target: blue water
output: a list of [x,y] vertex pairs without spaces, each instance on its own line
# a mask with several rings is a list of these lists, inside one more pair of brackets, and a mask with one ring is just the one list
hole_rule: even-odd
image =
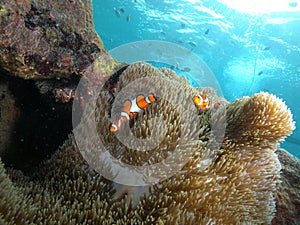
[[[93,1],[95,27],[102,39],[106,49],[110,50],[127,43],[145,40],[159,40],[171,42],[189,49],[202,59],[212,71],[220,85],[224,97],[229,101],[261,91],[267,91],[274,94],[283,99],[292,111],[296,125],[300,125],[300,1],[274,1],[267,0],[257,1],[256,5],[245,9],[246,5],[254,1],[243,1],[223,0],[217,1],[209,0],[205,1],[187,0],[100,0]],[[300,131],[298,127],[294,132],[281,146],[285,148],[300,159]],[[240,2],[241,6],[227,3]]]

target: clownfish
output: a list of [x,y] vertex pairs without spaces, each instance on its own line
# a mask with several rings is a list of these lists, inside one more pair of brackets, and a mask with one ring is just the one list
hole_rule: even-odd
[[200,109],[206,110],[207,109],[210,107],[210,101],[207,97],[205,93],[202,93],[199,95],[194,96],[193,100],[195,105]]
[[150,94],[147,96],[140,95],[130,101],[129,100],[125,101],[123,107],[123,112],[122,110],[120,119],[113,123],[110,127],[110,131],[113,132],[117,131],[121,129],[123,123],[130,120],[136,115],[143,110],[147,108],[150,104],[155,102],[156,101],[156,97],[152,94]]

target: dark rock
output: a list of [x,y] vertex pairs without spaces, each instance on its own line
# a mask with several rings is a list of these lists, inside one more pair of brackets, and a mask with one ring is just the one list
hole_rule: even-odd
[[72,129],[72,104],[76,88],[81,77],[86,76],[91,80],[90,86],[95,85],[101,85],[103,80],[118,70],[121,64],[115,61],[104,48],[101,40],[94,29],[91,0],[52,1],[44,0],[39,1],[27,0],[5,0],[0,2],[0,126],[0,156],[6,165],[24,170],[29,170],[52,154],[63,142]]
[[92,12],[91,1],[87,0],[79,1],[54,1],[42,0],[37,2],[30,0],[6,0],[0,2],[0,68],[4,69],[10,74],[25,78],[41,78],[68,77],[72,75],[82,75],[84,70],[89,66],[101,55],[107,54],[99,37],[95,32],[92,17]]
[[17,106],[15,97],[14,97],[9,89],[8,84],[8,82],[3,80],[0,75],[0,158],[5,156],[8,146],[11,144],[12,140],[12,134],[16,124],[20,115],[20,111],[18,106]]
[[37,165],[46,158],[49,158],[52,154],[67,138],[72,129],[72,124],[71,120],[72,116],[71,108],[71,104],[64,104],[55,100],[55,98],[51,99],[48,94],[42,95],[36,85],[35,80],[25,80],[21,78],[9,76],[2,73],[0,76],[0,109],[1,113],[0,120],[0,157],[5,164],[14,168],[20,169],[23,171],[30,171],[33,167]]
[[278,149],[277,154],[282,166],[281,178],[282,178],[276,198],[276,208],[277,212],[275,217],[272,222],[273,225],[285,224],[288,225],[296,225],[300,224],[300,165],[300,161],[294,156],[289,153],[283,149]]

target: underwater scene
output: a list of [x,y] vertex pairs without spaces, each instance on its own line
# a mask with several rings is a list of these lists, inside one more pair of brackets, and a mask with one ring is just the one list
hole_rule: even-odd
[[232,225],[237,224],[300,225],[300,106],[298,102],[300,95],[300,0],[102,0],[0,0],[0,225],[39,224],[94,225]]
[[221,88],[223,95],[228,102],[244,96],[248,96],[261,91],[270,92],[283,99],[291,110],[296,124],[296,130],[280,145],[300,159],[300,131],[297,126],[300,122],[300,105],[297,101],[300,97],[300,39],[300,2],[291,0],[277,1],[266,0],[260,1],[215,0],[211,1],[183,0],[178,1],[142,0],[132,1],[102,0],[101,3],[95,0],[93,4],[95,28],[101,37],[107,50],[111,50],[119,46],[132,42],[144,40],[160,40],[175,43],[192,51],[207,64],[215,76]]

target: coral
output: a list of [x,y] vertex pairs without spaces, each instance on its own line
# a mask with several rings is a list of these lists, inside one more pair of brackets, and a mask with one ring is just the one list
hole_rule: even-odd
[[[85,69],[93,64],[97,58],[108,54],[104,48],[101,40],[94,29],[92,14],[92,6],[90,0],[58,1],[49,1],[43,0],[38,2],[31,0],[6,0],[0,2],[0,68],[6,70],[9,74],[29,79],[36,78],[50,78],[69,77],[73,75],[82,76]],[[111,62],[115,60],[110,58]]]
[[[148,187],[147,191],[137,188],[120,186],[106,180],[87,165],[80,154],[73,136],[47,161],[41,165],[31,174],[23,175],[13,170],[5,171],[1,164],[0,173],[1,199],[5,199],[0,206],[0,218],[7,223],[17,223],[23,221],[34,223],[106,224],[270,224],[275,215],[275,198],[279,182],[281,165],[276,154],[277,144],[294,129],[291,114],[282,101],[271,94],[261,93],[229,103],[215,95],[212,89],[204,88],[192,88],[184,77],[179,77],[169,69],[157,69],[145,63],[137,63],[127,67],[116,81],[117,85],[114,92],[104,89],[99,93],[96,110],[92,114],[96,119],[99,137],[113,156],[126,163],[141,166],[147,166],[166,158],[169,153],[179,152],[176,158],[169,159],[168,164],[181,164],[181,169],[168,178]],[[110,123],[119,115],[120,107],[126,98],[130,99],[137,94],[153,92],[159,98],[156,103],[152,104],[129,124],[133,136],[143,138],[144,143],[150,137],[162,137],[154,148],[148,149],[142,145],[139,152],[135,147],[139,146],[130,138],[126,144],[122,143],[109,130]],[[196,108],[193,102],[193,96],[204,90],[212,101],[220,103],[220,108],[203,111]],[[220,148],[210,144],[211,140],[220,142]],[[223,127],[225,121],[227,124],[224,135],[220,140]],[[93,142],[92,137],[87,136],[86,142]],[[154,176],[159,176],[166,171],[158,171]],[[18,211],[13,211],[15,204],[18,204]]]
[[56,103],[53,96],[52,99],[40,94],[35,85],[35,80],[25,80],[21,78],[0,74],[0,87],[4,92],[1,93],[0,108],[1,113],[0,120],[0,156],[5,164],[21,170],[30,170],[44,159],[48,157],[65,141],[72,129],[71,110],[71,106],[68,108],[66,104]]
[[299,216],[300,208],[300,161],[295,157],[283,149],[278,149],[277,154],[280,161],[282,165],[281,178],[281,183],[279,184],[279,188],[276,194],[276,218],[272,222],[273,225],[285,224],[294,225],[300,224],[300,214]]
[[271,147],[279,141],[281,141],[295,129],[295,125],[292,119],[290,111],[285,104],[274,95],[262,92],[258,94],[255,94],[252,98],[246,97],[233,102],[227,112],[228,116],[227,117],[227,135],[230,140],[241,147],[244,146]]

